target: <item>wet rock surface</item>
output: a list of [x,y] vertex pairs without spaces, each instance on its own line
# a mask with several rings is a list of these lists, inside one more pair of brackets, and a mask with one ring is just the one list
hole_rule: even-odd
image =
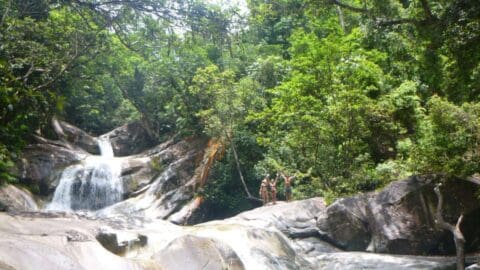
[[[361,252],[346,252],[332,246],[316,237],[311,237],[291,239],[272,224],[278,224],[266,218],[256,219],[263,213],[269,213],[270,217],[279,216],[285,213],[279,206],[266,206],[230,219],[183,227],[163,220],[144,221],[122,217],[99,218],[86,214],[57,214],[33,212],[9,215],[0,212],[0,266],[5,269],[164,269],[321,269],[455,269],[455,257],[436,257],[381,254]],[[300,212],[313,204],[311,200],[292,203]],[[469,257],[467,261],[467,266],[477,262],[479,257]],[[295,223],[296,218],[289,219],[285,217],[281,224]]]
[[386,269],[391,270],[418,269],[452,270],[456,269],[455,259],[451,258],[432,257],[412,256],[405,256],[367,253],[361,252],[342,252],[338,253],[328,253],[320,255],[316,258],[316,265],[317,269],[332,270],[342,269],[343,270],[352,270],[363,269],[382,270]]

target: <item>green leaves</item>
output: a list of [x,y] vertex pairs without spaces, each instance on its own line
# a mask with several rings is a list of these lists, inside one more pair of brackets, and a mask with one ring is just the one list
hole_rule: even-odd
[[420,137],[417,144],[413,147],[412,162],[412,166],[419,172],[423,173],[438,172],[442,172],[462,177],[470,176],[479,171],[480,169],[479,163],[480,157],[478,150],[480,143],[480,104],[476,103],[465,103],[461,106],[457,106],[446,100],[439,97],[433,96],[428,103],[428,114],[422,121],[422,128],[419,132]]
[[[479,4],[474,1],[425,1],[424,5],[411,1],[341,1],[346,5],[336,6],[334,2],[287,0],[268,2],[256,0],[248,1],[250,12],[245,19],[233,10],[223,10],[200,1],[138,1],[131,3],[104,1],[0,1],[0,146],[4,154],[0,159],[0,174],[11,169],[12,154],[22,148],[29,135],[40,128],[44,133],[50,118],[54,113],[93,133],[102,133],[127,121],[141,118],[152,135],[161,138],[175,133],[181,135],[204,134],[237,144],[240,159],[250,190],[260,174],[281,169],[299,175],[294,195],[301,197],[320,195],[331,197],[376,188],[393,179],[413,173],[440,172],[464,176],[478,172],[478,104],[480,93]],[[217,169],[219,189],[214,188],[207,193],[222,203],[232,198],[231,208],[247,205],[234,192],[223,197],[224,189],[238,189],[233,179],[238,176],[230,155]]]

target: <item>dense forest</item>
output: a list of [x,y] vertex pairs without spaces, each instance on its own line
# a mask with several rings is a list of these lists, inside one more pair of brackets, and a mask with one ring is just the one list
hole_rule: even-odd
[[213,180],[201,191],[210,207],[225,215],[249,207],[248,193],[256,197],[260,178],[280,171],[297,177],[294,183],[294,198],[321,196],[330,199],[362,191],[374,190],[393,180],[415,174],[438,173],[466,178],[480,172],[480,1],[467,0],[246,0],[248,9],[196,0],[0,0],[0,182],[15,182],[15,164],[24,146],[32,141],[32,135],[53,136],[49,127],[52,116],[56,116],[94,134],[100,134],[129,121],[140,120],[151,135],[159,141],[171,137],[208,136],[217,140],[224,150],[211,172]]

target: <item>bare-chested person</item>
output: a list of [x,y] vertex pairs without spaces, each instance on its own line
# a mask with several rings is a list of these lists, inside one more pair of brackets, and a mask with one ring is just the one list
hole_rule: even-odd
[[283,173],[281,174],[284,180],[284,188],[286,199],[287,202],[291,200],[292,193],[292,189],[291,185],[293,180],[295,177],[296,176],[288,176]]
[[270,184],[270,189],[272,201],[273,204],[276,204],[277,196],[276,198],[277,192],[276,186],[279,175],[277,172],[276,178],[268,184]]
[[263,205],[265,205],[268,203],[269,197],[269,175],[267,174],[263,180],[262,180],[259,191],[259,195],[261,198],[263,202]]

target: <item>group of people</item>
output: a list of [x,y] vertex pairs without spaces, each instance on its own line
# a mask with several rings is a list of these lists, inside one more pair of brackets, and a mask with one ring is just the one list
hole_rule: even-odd
[[284,189],[286,200],[287,202],[291,200],[292,193],[292,189],[291,185],[293,180],[296,176],[288,176],[283,173],[277,173],[275,179],[270,179],[270,175],[268,173],[262,181],[260,186],[259,193],[264,205],[270,201],[274,204],[276,204],[277,198],[277,190],[276,185],[280,174],[284,180]]

